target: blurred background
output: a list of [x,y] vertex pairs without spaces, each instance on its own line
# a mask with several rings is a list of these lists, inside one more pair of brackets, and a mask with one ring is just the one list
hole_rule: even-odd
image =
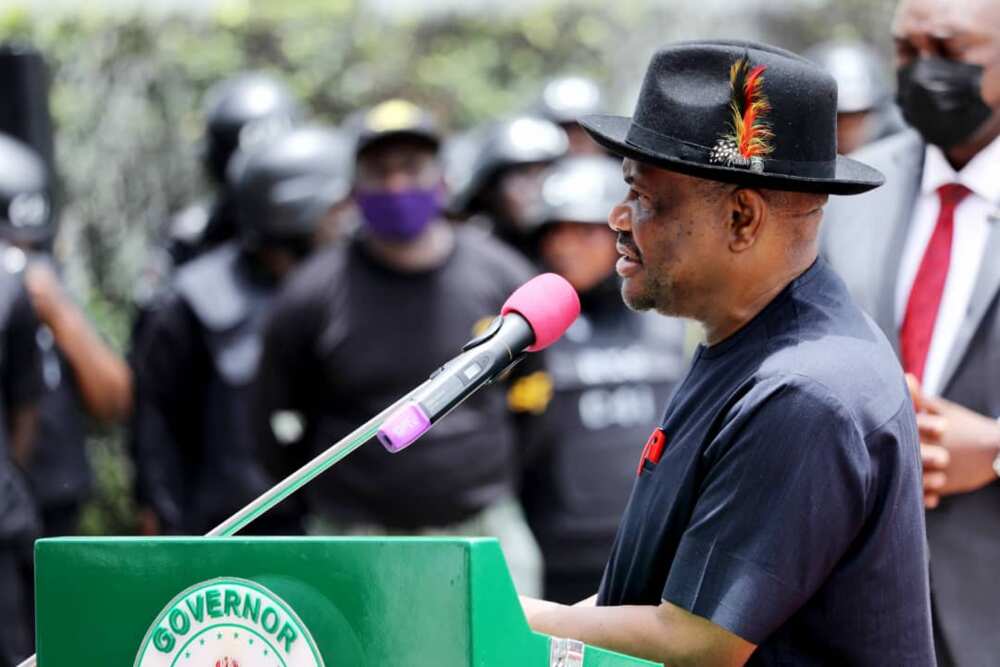
[[[55,254],[63,264],[66,282],[98,329],[119,351],[126,352],[138,285],[170,215],[206,193],[207,185],[197,155],[203,127],[202,96],[210,86],[236,71],[251,69],[268,71],[285,80],[316,121],[337,124],[355,110],[398,95],[438,113],[450,131],[460,132],[488,119],[528,108],[536,102],[546,79],[567,73],[590,76],[603,87],[608,112],[629,113],[647,60],[656,46],[679,39],[713,37],[760,39],[797,51],[831,38],[865,39],[890,63],[892,0],[716,0],[552,2],[521,0],[282,0],[159,0],[153,3],[136,0],[4,0],[0,5],[0,42],[27,42],[44,53],[52,73],[51,107],[55,132],[55,157],[61,182],[59,232]],[[92,428],[88,446],[96,475],[96,489],[82,516],[83,534],[127,534],[136,530],[130,487],[132,475],[120,427]]]

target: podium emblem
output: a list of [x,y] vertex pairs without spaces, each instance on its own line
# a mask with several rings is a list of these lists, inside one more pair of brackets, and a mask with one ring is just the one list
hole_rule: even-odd
[[170,601],[153,622],[142,641],[133,667],[326,667],[310,632],[292,608],[271,590],[253,581],[234,578],[219,578],[197,584],[183,591]]

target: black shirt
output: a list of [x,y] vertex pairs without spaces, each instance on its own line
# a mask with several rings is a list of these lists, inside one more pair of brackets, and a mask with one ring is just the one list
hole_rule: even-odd
[[[479,321],[496,315],[511,292],[532,275],[529,266],[512,251],[478,230],[457,228],[452,252],[442,266],[420,273],[399,273],[373,258],[359,239],[329,249],[312,258],[278,296],[268,327],[258,384],[260,404],[254,413],[267,421],[283,413],[296,413],[304,420],[304,435],[294,443],[283,447],[272,441],[263,441],[261,455],[279,477],[322,451],[425,380],[431,372],[458,353]],[[517,428],[500,385],[481,389],[414,445],[397,454],[389,454],[374,440],[358,449],[305,489],[314,510],[341,521],[386,525],[406,529],[455,523],[473,515],[501,497],[513,493],[517,466]],[[521,374],[530,372],[537,355],[515,369]]]
[[12,541],[33,539],[38,527],[37,511],[22,474],[10,457],[8,422],[13,411],[36,404],[44,392],[38,348],[35,339],[39,324],[23,284],[22,275],[0,267],[0,548]]
[[42,325],[36,335],[46,391],[39,405],[38,430],[27,472],[40,507],[46,509],[75,507],[85,500],[90,490],[92,475],[86,452],[86,419],[79,387],[73,369],[56,344],[51,330]]
[[693,367],[668,406],[662,425],[667,443],[659,462],[646,461],[636,483],[599,592],[600,605],[673,603],[759,645],[749,665],[933,665],[921,473],[915,417],[898,363],[881,331],[850,300],[843,283],[819,260],[740,331],[716,346],[699,348]]

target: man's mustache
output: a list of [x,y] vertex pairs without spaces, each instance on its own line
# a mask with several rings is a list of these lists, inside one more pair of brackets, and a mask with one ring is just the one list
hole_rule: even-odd
[[616,248],[619,253],[620,254],[635,260],[641,261],[642,257],[631,235],[620,231],[617,236]]

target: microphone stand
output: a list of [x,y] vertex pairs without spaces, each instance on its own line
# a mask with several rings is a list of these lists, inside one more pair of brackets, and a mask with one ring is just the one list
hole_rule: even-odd
[[289,496],[297,491],[372,438],[391,414],[427,385],[428,380],[417,387],[307,463],[207,533],[205,537],[226,537],[231,536],[255,520]]

